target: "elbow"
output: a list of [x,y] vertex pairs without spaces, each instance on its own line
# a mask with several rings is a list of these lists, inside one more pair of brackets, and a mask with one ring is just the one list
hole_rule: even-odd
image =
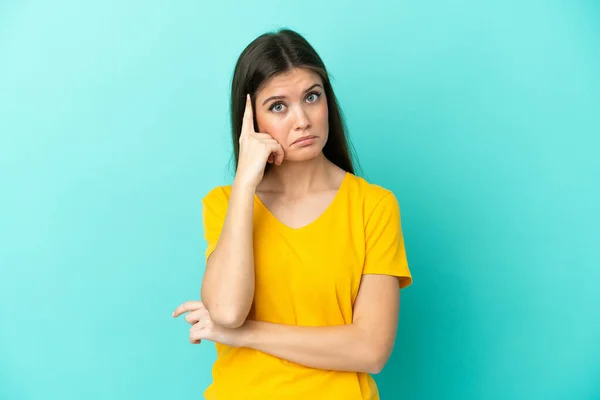
[[385,365],[385,362],[377,361],[373,362],[371,362],[367,371],[370,374],[374,375],[378,374],[382,372]]
[[214,324],[222,327],[227,328],[233,329],[238,328],[243,325],[246,320],[247,316],[240,312],[227,311],[223,310],[223,311],[213,313],[209,311]]
[[[250,310],[250,306],[245,307],[229,305],[223,306],[211,299],[211,301],[207,300],[204,301],[204,305],[207,309],[210,315],[210,317],[213,323],[221,327],[234,329],[239,327],[244,324],[248,316]],[[208,296],[201,291],[201,298],[207,299]]]
[[371,346],[367,359],[367,372],[370,374],[378,374],[382,372],[390,356],[390,350],[384,348]]

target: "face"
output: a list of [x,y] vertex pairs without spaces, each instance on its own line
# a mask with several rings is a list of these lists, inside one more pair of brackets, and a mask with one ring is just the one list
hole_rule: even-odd
[[[327,101],[322,81],[318,74],[308,69],[297,68],[288,73],[277,75],[270,79],[256,95],[255,111],[259,132],[268,133],[282,146],[285,154],[284,161],[304,161],[320,155],[328,137],[328,112]],[[299,141],[302,137],[309,137],[309,139]]]

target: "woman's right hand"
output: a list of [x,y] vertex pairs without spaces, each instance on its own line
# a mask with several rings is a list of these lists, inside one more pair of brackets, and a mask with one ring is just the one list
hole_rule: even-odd
[[275,163],[275,165],[281,165],[284,158],[284,152],[282,147],[272,136],[267,133],[254,132],[254,123],[252,105],[249,94],[247,95],[241,133],[239,140],[239,157],[235,180],[256,188],[263,178],[265,166],[267,162]]

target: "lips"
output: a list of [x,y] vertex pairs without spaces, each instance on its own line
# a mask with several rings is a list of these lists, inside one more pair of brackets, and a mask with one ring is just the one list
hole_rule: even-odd
[[293,143],[293,144],[298,143],[305,140],[315,138],[318,136],[310,135],[309,136],[305,136],[298,139],[294,142]]

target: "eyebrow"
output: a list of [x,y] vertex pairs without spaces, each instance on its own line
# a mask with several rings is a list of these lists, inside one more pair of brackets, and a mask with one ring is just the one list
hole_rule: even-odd
[[[287,98],[285,97],[287,96],[271,96],[264,101],[262,105],[264,105],[268,102],[272,100],[283,99]],[[322,86],[318,83],[313,85],[304,91],[304,93],[305,93],[311,90],[316,87],[321,87],[322,90]]]

